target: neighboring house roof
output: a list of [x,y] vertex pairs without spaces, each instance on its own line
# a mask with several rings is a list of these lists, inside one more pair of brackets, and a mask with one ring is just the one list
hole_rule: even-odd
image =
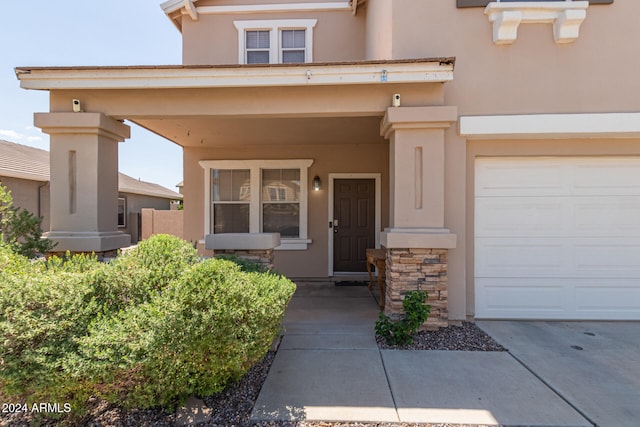
[[0,140],[0,176],[4,176],[22,179],[44,182],[48,182],[50,178],[49,167],[49,152],[47,151],[3,140]]
[[131,177],[122,173],[119,173],[119,191],[125,193],[129,193],[174,199],[182,199],[182,195],[178,193],[161,186],[158,184],[142,181]]
[[[48,151],[3,140],[0,140],[0,176],[44,182],[48,182],[50,178],[49,152]],[[119,172],[119,192],[157,197],[175,200],[182,199],[182,195],[178,193],[154,183],[147,182],[136,179]]]

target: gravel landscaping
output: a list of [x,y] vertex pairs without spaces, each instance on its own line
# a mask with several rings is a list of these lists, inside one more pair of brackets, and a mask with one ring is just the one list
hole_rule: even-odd
[[472,322],[462,322],[462,326],[451,326],[435,331],[428,331],[418,332],[413,344],[414,345],[402,347],[389,346],[380,337],[376,337],[377,342],[380,349],[430,350],[467,351],[506,351],[506,349],[500,345]]

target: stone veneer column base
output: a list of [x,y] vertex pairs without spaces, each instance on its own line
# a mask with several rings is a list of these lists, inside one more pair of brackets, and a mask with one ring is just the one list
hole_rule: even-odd
[[404,296],[408,291],[419,290],[427,291],[428,295],[427,303],[431,306],[430,315],[420,330],[435,330],[448,326],[448,313],[447,309],[448,289],[447,275],[448,259],[448,249],[410,249],[388,248],[387,252],[386,265],[386,296],[384,313],[393,318],[398,318],[404,314],[402,304]]
[[261,265],[265,271],[269,271],[273,270],[274,266],[274,255],[275,251],[272,249],[258,249],[254,250],[214,250],[214,256],[219,255],[234,255],[240,258],[257,263]]

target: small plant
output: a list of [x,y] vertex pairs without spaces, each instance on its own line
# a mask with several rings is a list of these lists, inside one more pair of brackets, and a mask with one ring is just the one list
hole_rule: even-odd
[[381,312],[375,326],[376,334],[383,338],[388,345],[393,346],[404,346],[412,344],[414,336],[418,329],[427,319],[430,312],[430,305],[425,305],[428,295],[426,291],[411,291],[406,293],[403,303],[403,307],[405,312],[405,318],[397,321],[392,321],[388,316]]
[[0,182],[0,239],[10,246],[15,253],[31,258],[35,258],[39,254],[43,254],[52,250],[55,245],[51,240],[43,239],[41,227],[42,218],[36,216],[24,209],[20,209],[14,206],[11,192]]

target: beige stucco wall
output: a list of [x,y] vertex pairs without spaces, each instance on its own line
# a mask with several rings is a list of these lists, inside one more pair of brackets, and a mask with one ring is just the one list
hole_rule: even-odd
[[[637,24],[640,13],[640,2],[633,0],[616,0],[613,5],[590,6],[576,42],[568,44],[554,43],[551,24],[521,24],[514,45],[500,46],[493,43],[491,25],[482,8],[457,9],[454,0],[369,0],[367,7],[367,59],[389,59],[456,56],[454,81],[445,84],[445,105],[457,106],[460,116],[473,115],[606,112],[640,112],[638,97],[640,93],[640,56],[633,54],[631,48],[640,38],[640,28]],[[459,136],[455,126],[446,132],[445,173],[445,225],[458,235],[458,247],[450,251],[449,282],[449,311],[451,319],[459,319],[474,312],[473,158],[477,155],[576,155],[637,154],[640,149],[640,140],[608,141],[599,140],[525,141],[467,141]],[[379,46],[370,47],[371,34],[386,34],[388,38]],[[381,16],[391,18],[386,21]]]
[[141,210],[142,221],[141,240],[147,239],[154,234],[168,234],[183,238],[184,236],[184,210],[158,210],[149,208],[145,208]]
[[382,189],[382,228],[388,227],[389,149],[387,143],[377,140],[372,143],[350,144],[333,144],[329,141],[323,145],[316,145],[244,146],[240,148],[226,147],[218,149],[200,149],[188,148],[184,149],[185,181],[184,192],[185,214],[185,238],[190,241],[203,239],[202,232],[204,221],[204,169],[196,165],[199,160],[230,159],[290,159],[309,158],[315,160],[308,172],[309,184],[316,174],[322,179],[323,189],[317,192],[309,191],[308,198],[309,225],[308,238],[313,241],[306,251],[277,251],[275,257],[275,269],[294,277],[327,277],[328,253],[328,173],[380,173]]
[[7,177],[0,176],[0,182],[11,191],[14,206],[25,209],[35,215],[43,218],[41,225],[43,231],[49,230],[49,182],[44,182]]
[[[234,25],[234,21],[255,20],[310,19],[317,19],[317,23],[313,30],[313,62],[348,61],[365,59],[365,18],[363,14],[354,17],[349,11],[325,12],[266,13],[256,14],[200,14],[198,21],[194,21],[187,17],[182,18],[183,52],[183,64],[192,65],[217,64],[238,64],[238,31]],[[251,2],[241,1],[213,2],[198,2],[198,6],[237,4],[268,4],[274,1],[256,1]],[[304,3],[290,0],[276,3]]]

